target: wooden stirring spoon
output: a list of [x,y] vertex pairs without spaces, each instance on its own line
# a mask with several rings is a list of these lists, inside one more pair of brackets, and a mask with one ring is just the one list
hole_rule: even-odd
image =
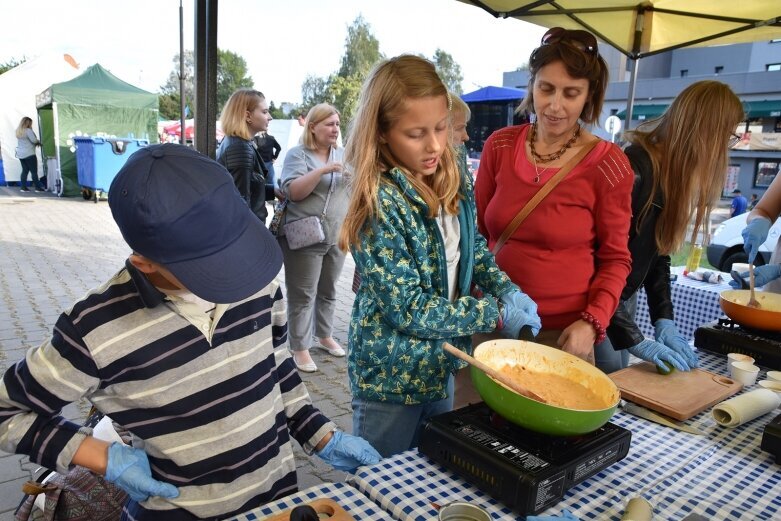
[[762,306],[755,297],[755,282],[754,267],[753,263],[749,263],[750,287],[750,298],[748,302],[748,307],[756,308],[760,308]]
[[460,350],[447,342],[443,342],[443,346],[444,350],[456,357],[467,362],[476,367],[498,382],[502,384],[518,394],[542,403],[548,403],[544,398],[520,385],[503,374],[479,360]]

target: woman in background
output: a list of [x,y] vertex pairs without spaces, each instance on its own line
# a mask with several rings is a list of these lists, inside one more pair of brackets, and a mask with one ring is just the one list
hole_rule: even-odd
[[225,136],[217,151],[217,159],[231,174],[239,192],[255,215],[265,224],[268,212],[266,206],[266,201],[274,200],[274,187],[267,179],[267,173],[252,137],[259,132],[267,130],[269,123],[272,119],[264,95],[259,91],[252,89],[238,89],[231,96],[223,109],[221,117],[221,125]]
[[[314,314],[315,328],[314,333],[319,342],[318,347],[335,357],[343,357],[346,353],[332,336],[337,284],[346,255],[337,245],[340,229],[345,217],[349,197],[343,160],[344,149],[338,146],[340,119],[338,111],[331,105],[324,103],[312,107],[306,117],[300,145],[290,149],[287,153],[280,181],[280,190],[288,201],[278,239],[283,252],[288,303],[288,334],[294,362],[299,370],[312,373],[318,369],[309,352],[312,342],[312,323]],[[322,223],[325,234],[324,242],[292,250],[283,231],[285,223],[313,216],[321,216],[327,203],[327,211]]]
[[21,191],[28,192],[27,183],[28,172],[31,174],[35,192],[40,192],[45,191],[45,187],[40,183],[37,173],[38,163],[35,148],[41,144],[32,129],[33,120],[29,117],[23,117],[20,122],[16,130],[16,136],[18,140],[16,151],[16,155],[19,159],[22,167],[20,178]]

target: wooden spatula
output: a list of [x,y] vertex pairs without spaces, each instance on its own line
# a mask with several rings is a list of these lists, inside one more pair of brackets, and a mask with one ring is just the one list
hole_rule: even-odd
[[447,342],[443,342],[443,349],[454,356],[463,360],[476,367],[498,382],[504,385],[516,393],[542,403],[548,403],[545,399],[530,390],[527,389],[513,380],[479,360],[453,346]]
[[755,297],[755,282],[754,267],[753,263],[749,263],[750,287],[750,298],[747,304],[749,307],[756,308],[762,307]]

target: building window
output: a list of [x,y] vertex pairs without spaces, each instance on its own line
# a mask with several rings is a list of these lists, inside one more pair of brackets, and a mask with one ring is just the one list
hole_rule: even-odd
[[716,66],[714,70],[715,74],[719,74],[723,72],[724,67],[722,66]]
[[689,72],[688,69],[684,69],[680,71],[680,76],[683,77],[687,77]]
[[753,186],[757,188],[768,188],[779,172],[779,168],[781,168],[781,162],[777,161],[759,160],[757,163],[757,167],[755,176]]
[[781,69],[781,63],[776,63],[772,64],[768,64],[766,67],[766,70],[769,71],[780,71]]

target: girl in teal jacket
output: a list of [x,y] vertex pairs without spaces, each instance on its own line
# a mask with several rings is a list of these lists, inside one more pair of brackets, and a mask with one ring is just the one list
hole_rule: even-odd
[[[349,336],[348,372],[351,383],[354,433],[366,438],[384,457],[416,446],[421,427],[428,417],[452,409],[453,374],[464,364],[444,352],[441,344],[448,342],[465,351],[471,350],[470,335],[499,329],[506,337],[517,337],[520,327],[530,324],[535,334],[541,327],[535,304],[497,267],[484,238],[476,232],[474,202],[470,177],[458,168],[455,151],[449,144],[449,97],[432,64],[418,57],[405,55],[378,64],[364,84],[344,158],[353,171],[352,194],[339,245],[351,250],[361,282],[353,308]],[[479,299],[469,295],[473,283],[483,288],[487,296]]]

